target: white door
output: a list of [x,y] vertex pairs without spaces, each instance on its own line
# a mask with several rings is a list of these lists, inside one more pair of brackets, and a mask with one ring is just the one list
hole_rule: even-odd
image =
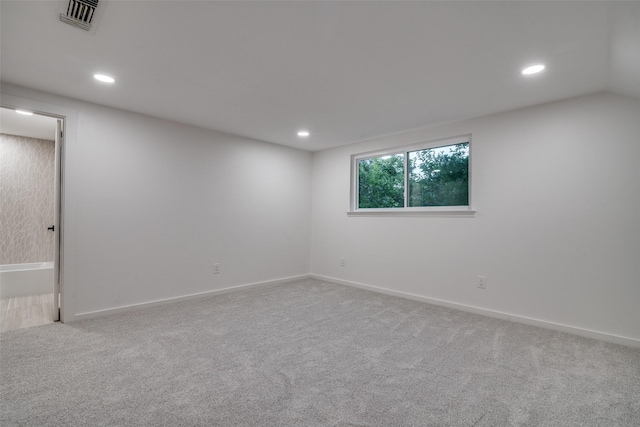
[[53,296],[54,300],[53,309],[53,321],[60,321],[60,305],[61,299],[60,295],[61,267],[61,223],[60,219],[61,203],[61,166],[63,142],[63,121],[59,118],[57,122],[55,144],[55,166],[54,189],[54,266],[53,274],[54,278]]

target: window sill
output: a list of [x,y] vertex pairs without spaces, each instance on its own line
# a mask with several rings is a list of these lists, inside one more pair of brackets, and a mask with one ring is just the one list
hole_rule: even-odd
[[414,217],[474,217],[476,212],[475,210],[462,209],[456,210],[457,209],[443,210],[423,210],[401,209],[369,209],[365,210],[346,211],[348,217],[367,216],[371,216],[388,217],[392,216],[399,217],[407,217],[405,216]]

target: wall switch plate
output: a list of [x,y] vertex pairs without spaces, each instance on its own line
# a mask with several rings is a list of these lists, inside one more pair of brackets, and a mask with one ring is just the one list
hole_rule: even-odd
[[213,273],[215,274],[219,274],[220,272],[220,264],[218,263],[214,263],[213,268]]
[[486,277],[482,276],[477,276],[476,286],[480,289],[485,289],[486,287]]
[[340,266],[342,267],[346,267],[346,260],[345,258],[341,258],[340,261]]

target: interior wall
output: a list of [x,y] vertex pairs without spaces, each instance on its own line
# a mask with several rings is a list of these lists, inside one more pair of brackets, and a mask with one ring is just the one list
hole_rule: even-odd
[[[183,296],[241,285],[308,274],[310,270],[310,181],[311,153],[92,104],[5,84],[2,88],[3,100],[34,105],[42,110],[64,108],[69,114],[64,159],[64,260],[63,264],[65,300],[74,302],[67,310],[67,321],[73,320],[73,314],[82,314]],[[220,274],[213,274],[213,263],[220,263]]]
[[[638,340],[640,336],[639,287],[640,226],[635,216],[640,206],[640,169],[636,164],[639,158],[640,100],[603,93],[369,141],[314,154],[90,104],[3,83],[3,101],[67,116],[65,158],[64,233],[64,269],[67,322],[77,313],[86,313],[261,281],[313,273],[345,281],[591,330]],[[348,217],[350,154],[469,133],[473,136],[472,178],[474,218],[388,217]],[[481,291],[474,286],[477,274],[487,276],[487,289]],[[222,264],[219,276],[212,273],[214,261]],[[340,257],[346,257],[346,267],[340,267]]]
[[54,223],[54,181],[55,159],[55,141],[46,140],[14,135],[0,134],[0,224],[0,265],[53,261],[54,234],[46,229]]
[[[509,314],[606,334],[640,340],[640,287],[637,282],[640,275],[640,223],[636,217],[640,207],[640,142],[640,100],[604,93],[569,100],[397,135],[315,153],[313,160],[312,195],[312,272],[318,275],[451,303]],[[472,133],[472,208],[478,210],[474,218],[392,217],[349,217],[350,155],[357,153],[460,135]],[[476,276],[486,276],[487,289],[476,289]],[[340,257],[346,258],[346,267],[340,267]]]

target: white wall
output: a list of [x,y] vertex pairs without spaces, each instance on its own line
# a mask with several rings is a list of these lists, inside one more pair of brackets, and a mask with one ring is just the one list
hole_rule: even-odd
[[[252,283],[308,274],[310,269],[310,181],[311,153],[73,100],[10,85],[2,85],[3,102],[54,113],[63,112],[69,117],[65,161],[64,283],[66,322],[77,315]],[[221,274],[213,275],[213,262],[221,263]]]
[[[640,340],[640,165],[640,100],[604,93],[398,135],[315,153],[313,158],[312,199],[312,272],[318,275],[483,309],[516,315],[606,334]],[[478,211],[474,218],[390,217],[346,217],[349,206],[350,154],[458,135],[472,133],[472,207]],[[477,275],[487,276],[487,290],[474,287]],[[340,257],[347,258],[347,267],[340,267]]]
[[[312,154],[113,109],[4,84],[1,103],[67,115],[64,266],[66,322],[76,315],[308,273],[477,308],[511,314],[640,341],[640,222],[636,219],[640,206],[640,100],[604,93],[403,134]],[[348,217],[350,154],[469,133],[473,134],[473,218],[385,217]],[[487,290],[475,289],[475,276],[487,276]],[[212,275],[212,262],[221,262],[222,274]],[[339,267],[340,256],[347,259],[347,267]]]

